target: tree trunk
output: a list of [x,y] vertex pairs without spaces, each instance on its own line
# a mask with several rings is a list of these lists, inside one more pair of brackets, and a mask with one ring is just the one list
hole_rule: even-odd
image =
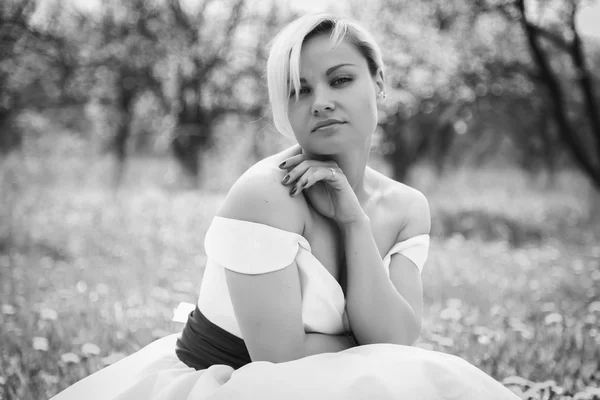
[[600,226],[600,191],[598,187],[597,187],[590,191],[589,203],[590,217],[590,222],[597,227]]
[[131,125],[133,106],[133,102],[135,95],[134,87],[129,87],[123,83],[128,76],[122,76],[117,89],[120,93],[118,106],[119,124],[111,146],[116,160],[115,173],[113,179],[113,186],[118,187],[121,185],[125,171],[127,158],[128,154],[127,147],[131,133]]
[[550,187],[553,186],[556,180],[556,159],[557,155],[554,147],[555,145],[552,133],[552,129],[549,112],[544,105],[543,108],[540,112],[540,119],[539,123],[540,131],[540,136],[542,140],[542,155],[543,161],[547,175],[546,187]]
[[546,85],[550,96],[554,116],[558,126],[559,133],[569,148],[576,161],[597,188],[600,190],[600,168],[597,168],[582,142],[572,128],[568,120],[564,99],[557,79],[550,65],[537,40],[537,31],[530,21],[527,20],[525,9],[524,0],[517,0],[517,8],[521,15],[521,20],[534,61],[538,67],[542,79]]
[[13,117],[11,111],[7,110],[0,110],[0,154],[7,154],[16,149],[20,148],[22,144],[22,137],[18,131],[15,128],[13,121]]
[[198,179],[200,175],[200,169],[201,165],[200,161],[202,150],[206,148],[212,133],[212,123],[207,123],[203,124],[197,123],[188,123],[178,125],[176,129],[175,136],[171,145],[173,153],[179,164],[183,169],[194,184],[194,186],[198,186]]
[[573,35],[573,40],[571,48],[571,54],[576,70],[576,74],[583,96],[587,113],[591,126],[596,145],[597,166],[599,169],[600,157],[600,123],[599,106],[594,93],[594,83],[585,62],[585,58],[583,52],[581,39],[575,27],[575,15],[577,8],[574,4],[570,16],[570,23]]

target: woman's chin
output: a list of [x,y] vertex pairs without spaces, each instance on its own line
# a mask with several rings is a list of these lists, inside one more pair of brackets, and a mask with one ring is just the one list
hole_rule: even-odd
[[313,141],[305,147],[303,145],[302,147],[308,154],[311,158],[320,159],[329,159],[333,155],[338,154],[343,152],[346,147],[342,141],[337,141],[335,142],[331,140],[323,141]]

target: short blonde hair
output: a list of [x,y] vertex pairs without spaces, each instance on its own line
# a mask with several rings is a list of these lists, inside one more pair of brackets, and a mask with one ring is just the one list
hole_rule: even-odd
[[380,69],[383,73],[383,63],[381,51],[371,34],[353,20],[338,18],[330,14],[309,14],[296,19],[281,30],[277,36],[273,39],[267,65],[267,80],[269,96],[275,128],[284,136],[293,137],[293,132],[288,116],[288,105],[290,94],[293,87],[297,99],[300,87],[300,56],[302,45],[309,39],[320,34],[330,34],[334,47],[338,45],[345,39],[356,46],[358,50],[366,59],[371,75],[375,76]]

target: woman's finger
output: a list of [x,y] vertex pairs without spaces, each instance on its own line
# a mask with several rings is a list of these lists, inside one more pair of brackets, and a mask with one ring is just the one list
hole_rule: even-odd
[[286,174],[282,180],[282,183],[287,185],[295,183],[298,179],[304,175],[309,168],[313,167],[317,167],[329,165],[325,162],[314,160],[306,160],[301,162],[293,168]]
[[299,195],[304,188],[314,179],[314,175],[320,168],[313,166],[309,166],[305,171],[298,179],[296,183],[292,189],[289,195],[295,196]]
[[294,156],[293,156],[284,160],[279,166],[279,168],[284,169],[292,169],[303,161],[307,159],[305,155],[303,154],[299,154]]
[[305,190],[311,187],[315,184],[320,181],[333,181],[339,178],[338,173],[335,168],[331,167],[313,167],[315,166],[309,168],[303,176],[299,179],[297,183],[294,187],[296,189],[292,195],[297,195],[303,190]]

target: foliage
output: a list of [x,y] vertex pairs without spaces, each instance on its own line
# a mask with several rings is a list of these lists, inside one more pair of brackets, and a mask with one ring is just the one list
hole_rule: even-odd
[[[361,14],[377,33],[386,50],[390,101],[383,106],[386,114],[382,121],[383,151],[393,166],[396,178],[403,180],[411,166],[418,160],[426,158],[437,164],[440,172],[449,161],[455,165],[467,159],[478,164],[501,155],[531,171],[545,169],[552,172],[567,160],[566,155],[594,180],[598,157],[595,143],[599,143],[595,102],[599,85],[592,60],[598,49],[598,43],[581,37],[572,23],[578,2],[528,2],[529,14],[538,13],[540,21],[534,26],[547,60],[553,67],[555,80],[563,87],[579,86],[582,90],[553,91],[550,79],[538,63],[516,1],[476,1],[468,5],[464,2],[431,0],[416,4],[404,1],[386,1]],[[588,61],[577,62],[575,48],[581,50],[584,42]],[[573,129],[561,122],[561,114],[569,114]],[[579,151],[580,143],[587,143],[587,149]],[[579,85],[581,76],[587,78],[586,84]]]
[[[260,157],[270,145],[263,134],[268,111],[264,72],[269,40],[294,14],[280,2],[259,3],[255,0],[201,1],[193,5],[177,0],[161,1],[137,0],[124,3],[112,0],[91,8],[82,3],[43,2],[11,0],[1,7],[2,41],[8,45],[0,60],[1,102],[0,124],[5,127],[0,149],[18,148],[22,134],[12,122],[25,108],[89,103],[96,129],[88,136],[98,152],[108,150],[116,156],[115,184],[121,182],[130,153],[163,153],[167,148],[197,185],[203,158],[208,157],[220,127],[254,122],[252,153]],[[573,5],[581,7],[585,2],[550,1],[480,0],[472,2],[428,0],[417,3],[402,0],[369,3],[350,2],[350,13],[373,32],[384,49],[388,98],[382,107],[380,146],[376,150],[392,165],[396,179],[405,180],[410,168],[422,159],[431,160],[441,174],[447,165],[480,164],[498,161],[516,163],[532,173],[546,169],[550,174],[574,160],[592,177],[597,169],[598,118],[594,118],[598,81],[593,72],[599,64],[599,42],[579,37],[572,23]],[[553,74],[547,75],[535,55],[528,32],[532,32]],[[528,13],[520,13],[519,4],[527,4]],[[577,85],[583,90],[564,90]]]
[[[10,150],[20,143],[20,133],[4,115],[22,113],[24,108],[90,103],[94,106],[96,121],[107,120],[99,131],[106,139],[96,150],[109,150],[117,159],[116,184],[121,180],[126,159],[134,142],[152,148],[155,141],[167,143],[186,171],[193,175],[199,173],[198,156],[213,144],[212,137],[216,127],[227,115],[255,120],[266,114],[265,102],[266,92],[262,78],[266,55],[266,43],[273,35],[281,14],[275,5],[253,7],[244,0],[226,2],[204,1],[197,9],[176,1],[161,2],[142,0],[129,2],[109,1],[93,7],[85,4],[30,0],[26,2],[10,2],[0,8],[3,42],[10,44],[0,60],[0,78],[4,85],[0,96],[3,106],[0,123],[10,122],[11,139],[0,142],[0,148]],[[138,107],[143,104],[153,103],[152,111]],[[152,121],[141,128],[140,121]],[[152,137],[139,140],[140,135]]]

